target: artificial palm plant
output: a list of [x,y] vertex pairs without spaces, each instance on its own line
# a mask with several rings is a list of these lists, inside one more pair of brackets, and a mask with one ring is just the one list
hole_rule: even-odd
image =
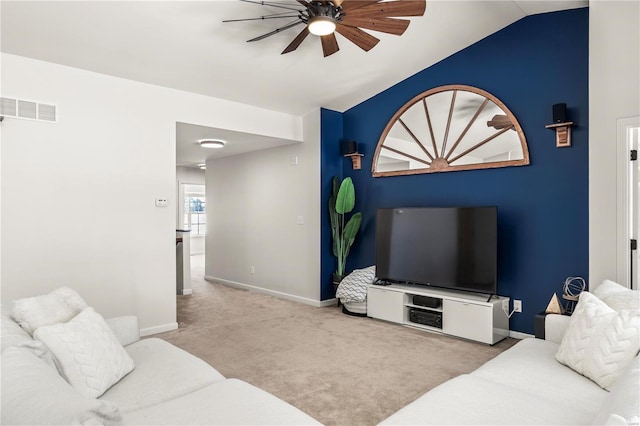
[[331,224],[333,244],[333,253],[337,260],[337,267],[334,277],[334,282],[338,282],[344,277],[345,271],[346,261],[351,247],[359,230],[362,220],[362,214],[359,212],[352,214],[347,220],[347,215],[352,212],[355,205],[355,190],[351,177],[346,177],[341,183],[339,177],[334,177],[332,183],[332,195],[329,200],[329,208]]

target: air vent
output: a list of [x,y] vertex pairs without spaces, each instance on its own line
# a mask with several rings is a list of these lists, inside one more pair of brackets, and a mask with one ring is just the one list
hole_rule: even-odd
[[43,121],[56,122],[56,106],[54,105],[38,104],[38,119]]
[[57,122],[57,109],[55,105],[45,104],[25,100],[0,97],[0,116],[3,117],[27,119],[32,120],[48,122]]
[[4,116],[8,116],[17,117],[17,100],[13,99],[5,98],[0,98],[0,115]]
[[33,119],[37,119],[37,103],[33,102],[18,100],[18,117],[22,118]]

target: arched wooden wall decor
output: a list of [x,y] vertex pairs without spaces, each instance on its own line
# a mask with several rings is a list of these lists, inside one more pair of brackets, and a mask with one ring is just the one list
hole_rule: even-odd
[[396,112],[385,128],[378,142],[372,164],[372,176],[377,177],[428,173],[529,165],[529,155],[525,136],[516,118],[502,102],[488,92],[474,87],[462,85],[446,85],[429,90],[413,98]]

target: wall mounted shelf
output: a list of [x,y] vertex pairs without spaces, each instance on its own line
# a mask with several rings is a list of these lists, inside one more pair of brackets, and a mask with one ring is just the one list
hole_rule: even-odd
[[365,154],[357,153],[353,153],[351,154],[345,154],[344,157],[350,157],[352,161],[353,169],[354,170],[360,170],[361,168],[361,159],[364,155]]
[[574,123],[572,122],[563,122],[561,123],[556,123],[547,125],[544,127],[551,130],[555,130],[556,134],[556,147],[558,148],[571,146],[571,128]]

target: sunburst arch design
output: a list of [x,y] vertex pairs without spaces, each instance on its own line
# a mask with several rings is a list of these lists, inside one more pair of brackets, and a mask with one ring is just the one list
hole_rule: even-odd
[[501,101],[491,94],[475,87],[462,85],[447,85],[431,89],[416,96],[400,108],[393,116],[384,129],[377,145],[372,165],[372,176],[377,177],[529,165],[529,153],[524,133],[515,116]]

